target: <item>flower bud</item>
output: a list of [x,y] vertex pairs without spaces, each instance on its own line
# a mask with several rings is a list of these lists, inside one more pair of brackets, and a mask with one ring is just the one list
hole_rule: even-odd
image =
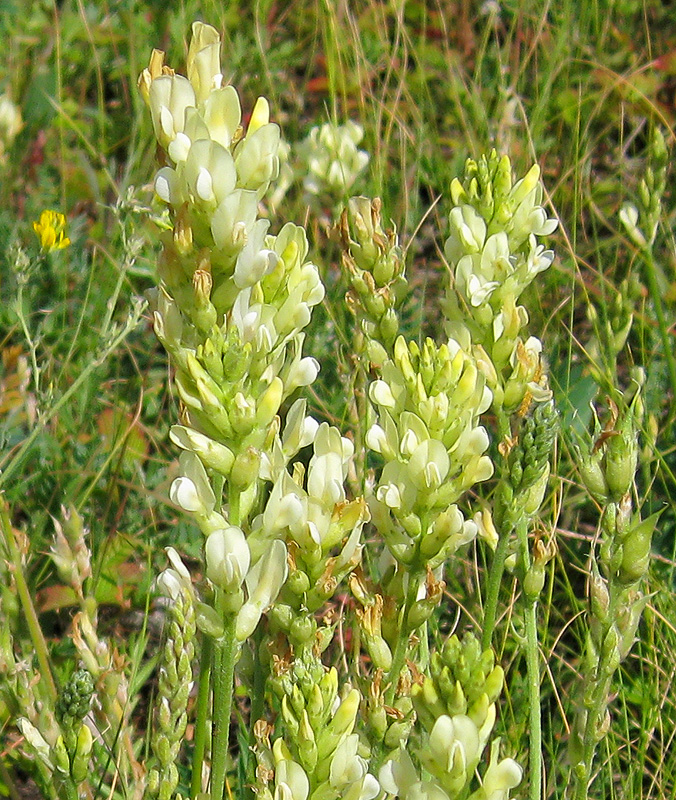
[[234,456],[231,450],[224,445],[189,427],[174,424],[170,430],[170,437],[173,443],[184,449],[196,453],[205,466],[227,477],[232,467],[234,460]]
[[523,583],[523,591],[528,601],[535,602],[541,593],[545,583],[546,575],[544,568],[537,563],[533,563],[525,575]]
[[236,490],[241,492],[245,490],[255,482],[258,477],[261,458],[261,452],[256,448],[252,447],[248,447],[239,453],[235,459],[230,475],[231,486]]
[[179,132],[184,130],[186,115],[186,109],[195,106],[196,99],[194,90],[189,80],[179,75],[160,75],[149,84],[149,102],[155,135],[162,146],[166,148]]
[[288,574],[287,551],[285,544],[279,540],[274,540],[269,548],[262,557],[249,572],[246,578],[246,583],[249,596],[239,612],[237,617],[235,635],[238,641],[243,641],[251,635],[255,629],[261,616],[271,605],[276,598],[284,583]]
[[220,51],[221,43],[220,36],[216,29],[197,20],[192,26],[192,34],[187,59],[187,71],[188,77],[195,90],[197,102],[203,102],[209,94],[212,89],[220,87],[222,77],[220,65]]
[[612,436],[607,439],[605,459],[605,476],[610,494],[610,499],[617,502],[631,489],[635,476],[638,454],[638,446],[636,434],[630,429],[631,423],[622,426],[623,430],[618,431],[618,435]]
[[201,632],[214,639],[220,639],[224,633],[224,629],[222,615],[217,612],[214,608],[203,603],[197,603],[195,609],[197,627]]
[[236,592],[242,584],[249,569],[250,557],[249,548],[242,530],[234,525],[222,530],[216,530],[208,536],[205,546],[206,572],[207,576],[214,584],[227,593]]
[[78,732],[76,748],[71,761],[71,775],[75,784],[79,784],[86,780],[89,770],[89,765],[90,757],[93,745],[93,737],[90,729],[86,724],[82,724]]
[[609,491],[601,461],[602,454],[597,451],[586,455],[582,453],[578,461],[578,466],[580,474],[586,489],[599,504],[604,505],[608,502]]
[[632,583],[639,580],[647,572],[650,560],[651,543],[656,524],[661,512],[657,512],[644,520],[639,522],[633,526],[623,540],[622,562],[619,568],[619,579],[624,583]]

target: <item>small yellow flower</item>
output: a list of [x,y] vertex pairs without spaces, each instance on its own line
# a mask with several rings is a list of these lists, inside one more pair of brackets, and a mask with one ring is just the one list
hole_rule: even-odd
[[46,210],[41,213],[39,221],[33,222],[33,228],[40,241],[40,245],[44,251],[49,252],[66,248],[71,244],[70,240],[65,234],[66,218],[62,213],[49,210]]

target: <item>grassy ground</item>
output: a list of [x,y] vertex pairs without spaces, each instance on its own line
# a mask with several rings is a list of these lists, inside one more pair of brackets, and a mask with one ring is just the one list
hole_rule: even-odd
[[[651,264],[646,261],[618,221],[623,202],[637,202],[639,184],[651,164],[651,130],[658,125],[671,145],[676,111],[676,23],[671,7],[657,0],[466,2],[338,2],[246,3],[72,2],[0,2],[0,35],[5,46],[0,85],[20,107],[24,122],[0,169],[0,482],[13,524],[26,533],[29,584],[59,673],[72,653],[65,639],[73,601],[46,557],[61,505],[73,505],[89,525],[97,596],[124,653],[132,653],[152,582],[170,542],[190,559],[198,556],[198,536],[166,499],[177,458],[166,433],[178,410],[168,383],[169,368],[147,318],[125,327],[133,300],[153,285],[159,239],[150,209],[155,157],[150,121],[135,86],[153,46],[167,50],[169,63],[183,64],[190,22],[200,17],[223,31],[226,78],[239,87],[245,109],[264,93],[287,141],[296,143],[317,123],[353,119],[363,126],[372,164],[353,189],[380,198],[408,248],[407,271],[416,295],[405,312],[410,337],[438,331],[438,294],[451,179],[462,172],[464,160],[495,147],[510,156],[518,173],[537,160],[561,227],[551,240],[559,257],[527,297],[532,331],[543,340],[563,423],[555,482],[542,522],[544,533],[556,531],[559,553],[541,620],[547,797],[563,797],[567,778],[564,755],[573,686],[582,648],[576,620],[585,610],[585,564],[599,516],[580,487],[573,447],[575,430],[585,429],[592,399],[604,406],[614,387],[627,388],[634,365],[646,369],[646,426],[636,495],[645,512],[663,509],[650,576],[651,595],[636,647],[623,665],[611,731],[600,747],[598,797],[673,798],[676,794],[675,705],[674,520],[673,327],[676,293],[673,229],[674,203],[668,177]],[[316,318],[307,349],[324,364],[316,390],[316,415],[346,424],[342,399],[351,380],[351,320],[344,306],[337,250],[324,231],[336,197],[310,208],[297,181],[272,220],[308,221],[313,256],[330,291]],[[513,749],[522,740],[525,666],[507,635],[521,620],[504,619],[508,696],[499,725]],[[47,208],[67,215],[70,247],[42,255],[31,224]],[[450,594],[473,616],[482,601],[471,593],[474,551],[449,580]],[[10,710],[0,708],[0,754],[10,771],[17,770]],[[631,314],[634,320],[626,346],[616,353],[612,338]]]

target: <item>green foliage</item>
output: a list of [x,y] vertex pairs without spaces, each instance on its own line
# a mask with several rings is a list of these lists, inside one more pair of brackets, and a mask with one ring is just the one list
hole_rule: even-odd
[[[315,126],[355,121],[372,162],[359,178],[359,191],[382,198],[384,233],[396,231],[411,293],[399,309],[399,332],[408,340],[442,339],[441,299],[448,279],[442,244],[448,235],[452,178],[462,176],[465,160],[496,148],[521,176],[536,159],[561,227],[551,240],[559,257],[519,299],[529,312],[528,330],[541,339],[561,428],[548,491],[527,540],[558,541],[558,553],[539,568],[537,632],[542,662],[541,698],[546,797],[566,798],[566,742],[579,706],[578,675],[584,671],[591,553],[600,534],[598,509],[579,472],[581,440],[598,453],[612,436],[613,404],[632,403],[637,366],[644,371],[633,506],[644,519],[664,509],[654,541],[637,644],[612,678],[612,725],[597,753],[595,794],[671,798],[676,780],[670,733],[676,723],[674,692],[674,559],[676,552],[673,331],[676,287],[669,157],[655,142],[675,124],[672,12],[657,0],[545,5],[524,0],[495,3],[354,2],[241,3],[35,2],[1,1],[0,31],[5,47],[0,86],[20,110],[23,126],[0,150],[0,484],[6,516],[0,544],[0,792],[17,798],[27,780],[52,797],[42,762],[22,749],[16,719],[29,716],[58,740],[59,721],[36,701],[21,659],[38,675],[42,645],[59,693],[90,650],[95,691],[118,702],[91,712],[108,739],[65,743],[68,780],[77,782],[89,746],[102,769],[92,795],[131,797],[134,771],[152,749],[145,741],[153,659],[161,650],[150,588],[170,544],[191,564],[201,558],[201,543],[191,523],[167,498],[180,466],[167,432],[179,416],[179,401],[169,385],[170,366],[138,298],[155,285],[164,213],[152,198],[155,138],[135,83],[154,45],[167,51],[166,63],[183,65],[191,22],[203,18],[223,32],[226,80],[238,86],[246,109],[264,93],[288,143],[301,142]],[[362,396],[371,365],[359,344],[360,328],[343,301],[348,285],[340,270],[340,246],[325,229],[340,196],[306,196],[301,175],[294,174],[284,197],[268,211],[275,234],[286,219],[304,225],[328,295],[307,330],[304,349],[323,364],[308,401],[316,418],[354,431],[355,442],[363,442],[366,419],[344,399]],[[526,766],[528,752],[527,611],[518,595],[532,566],[516,546],[504,554],[507,571],[499,584],[493,646],[505,677],[495,729],[508,752]],[[493,560],[488,529],[483,541],[449,563],[444,610],[426,624],[441,635],[481,627],[486,604],[485,577]],[[69,247],[44,249],[32,226],[46,209],[66,214]],[[376,680],[369,712],[387,732],[412,720],[410,707],[382,700]],[[59,520],[79,577],[59,569],[54,556],[54,519]],[[496,489],[500,474],[471,499],[472,511],[507,503]],[[17,556],[44,644],[15,588]],[[375,458],[347,479],[356,497],[380,464]],[[396,647],[392,610],[384,608],[383,635],[369,645]],[[95,658],[105,643],[118,670],[109,674]],[[253,756],[236,766],[250,783],[256,768]],[[69,529],[62,508],[81,518],[82,532]],[[242,666],[243,684],[255,686],[261,675]],[[272,650],[263,659],[282,665],[287,654]],[[188,741],[182,752],[187,763],[200,742]],[[78,546],[90,551],[88,564],[77,560]],[[264,749],[251,730],[241,740]],[[112,751],[129,748],[117,768]],[[325,663],[341,662],[331,645]],[[499,463],[498,442],[492,441],[490,455]],[[363,652],[354,672],[366,675]],[[45,675],[38,691],[51,696]],[[178,783],[187,792],[189,769]]]

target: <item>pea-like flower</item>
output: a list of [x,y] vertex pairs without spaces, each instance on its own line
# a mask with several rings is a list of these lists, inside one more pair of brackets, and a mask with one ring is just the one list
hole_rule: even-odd
[[242,585],[249,569],[250,559],[250,553],[243,530],[236,526],[229,526],[226,528],[217,530],[211,533],[206,541],[205,548],[206,569],[207,577],[217,586],[224,591],[230,593],[236,592]]
[[41,248],[46,252],[63,249],[69,246],[71,242],[65,232],[66,222],[66,218],[62,213],[50,210],[46,210],[41,213],[39,221],[33,222],[33,228],[40,242]]

